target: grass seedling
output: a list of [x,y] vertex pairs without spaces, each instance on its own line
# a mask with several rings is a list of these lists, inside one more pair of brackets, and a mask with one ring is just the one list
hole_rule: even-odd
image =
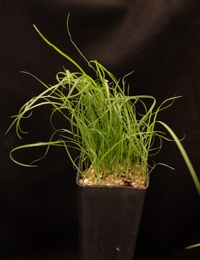
[[[13,161],[23,166],[36,167],[35,163],[43,158],[48,152],[50,146],[63,146],[66,150],[74,166],[77,167],[69,152],[69,146],[79,150],[82,155],[81,172],[93,166],[94,174],[100,185],[101,183],[99,173],[101,170],[105,176],[113,172],[115,176],[119,176],[123,173],[119,169],[119,165],[123,167],[123,171],[128,179],[130,168],[136,165],[140,166],[142,176],[146,179],[146,170],[148,165],[149,167],[149,174],[155,166],[151,167],[148,164],[148,157],[159,152],[162,146],[162,139],[167,139],[164,133],[155,130],[156,123],[164,126],[171,135],[178,146],[193,178],[198,191],[200,194],[200,188],[199,181],[187,155],[179,140],[170,128],[164,123],[156,120],[158,113],[172,105],[175,99],[181,97],[174,97],[166,99],[156,110],[156,100],[153,96],[145,95],[130,96],[128,91],[129,87],[125,80],[128,74],[120,81],[102,65],[94,60],[88,62],[88,64],[96,73],[96,78],[94,79],[90,76],[72,59],[47,40],[34,25],[36,30],[45,42],[66,58],[76,66],[79,72],[72,72],[65,70],[56,74],[57,84],[49,86],[30,73],[24,72],[32,76],[42,84],[45,88],[41,93],[24,104],[8,130],[15,125],[18,137],[21,138],[22,131],[20,126],[21,120],[31,115],[32,111],[36,108],[42,106],[50,105],[53,109],[49,119],[54,132],[50,138],[49,142],[43,142],[32,144],[23,145],[15,148],[11,151],[10,156]],[[45,154],[41,157],[27,165],[16,161],[13,157],[13,152],[20,149],[34,147],[37,146],[47,146]],[[71,128],[67,129],[56,129],[53,123],[53,116],[58,111],[66,120],[70,122]],[[159,147],[154,147],[155,138],[161,141]],[[67,25],[68,33],[73,44],[77,47],[72,41],[68,25],[69,17],[68,15]],[[152,105],[146,105],[150,100]],[[55,139],[59,134],[59,139]],[[86,178],[87,173],[84,173]]]

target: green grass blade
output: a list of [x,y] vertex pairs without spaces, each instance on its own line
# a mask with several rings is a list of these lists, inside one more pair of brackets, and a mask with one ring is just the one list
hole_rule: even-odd
[[41,37],[47,44],[53,48],[60,54],[66,58],[72,63],[84,74],[86,74],[84,71],[76,62],[63,52],[50,42],[48,41],[38,29],[35,25],[33,25],[35,29]]
[[170,134],[174,140],[182,155],[187,166],[192,177],[196,187],[199,194],[200,196],[200,185],[199,180],[194,169],[188,156],[183,146],[175,134],[170,127],[163,122],[160,121],[156,121],[165,127]]
[[193,248],[198,247],[200,246],[200,243],[197,244],[189,246],[188,246],[184,249],[189,249]]

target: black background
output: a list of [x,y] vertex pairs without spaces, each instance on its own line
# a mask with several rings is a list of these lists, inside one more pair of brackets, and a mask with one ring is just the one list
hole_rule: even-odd
[[[74,72],[75,67],[46,44],[35,31],[32,25],[36,24],[40,31],[52,42],[71,57],[87,71],[89,71],[85,62],[72,45],[67,34],[66,25],[67,14],[71,12],[70,21],[70,29],[73,39],[87,59],[96,59],[118,78],[122,77],[134,69],[135,73],[128,78],[131,95],[146,94],[155,96],[159,105],[166,98],[176,95],[183,95],[169,109],[161,112],[159,119],[169,124],[181,139],[184,133],[186,137],[182,143],[187,151],[199,178],[200,126],[200,2],[196,0],[154,0],[150,1],[140,0],[97,0],[93,1],[73,0],[46,0],[24,1],[1,0],[0,11],[0,116],[0,138],[1,142],[0,153],[1,166],[0,175],[0,258],[5,260],[78,259],[78,232],[77,189],[75,183],[76,172],[64,150],[60,148],[52,148],[46,158],[40,162],[38,168],[24,168],[13,163],[9,158],[9,151],[17,145],[48,140],[51,132],[48,119],[49,109],[37,110],[33,114],[32,119],[25,120],[21,127],[30,133],[21,140],[17,139],[14,127],[8,135],[4,135],[11,122],[10,116],[16,114],[22,105],[32,97],[40,93],[43,88],[36,80],[18,72],[22,70],[32,73],[49,85],[55,83],[55,74],[64,67]],[[164,142],[162,152],[153,160],[166,163],[176,168],[176,172],[164,167],[157,167],[151,175],[150,186],[147,191],[134,260],[152,259],[156,260],[167,259],[172,260],[199,259],[200,248],[185,250],[186,246],[200,242],[200,199],[188,170],[175,144]],[[26,162],[40,154],[40,149],[16,153],[16,159]],[[58,124],[63,122],[58,118]],[[73,150],[73,156],[78,155]]]

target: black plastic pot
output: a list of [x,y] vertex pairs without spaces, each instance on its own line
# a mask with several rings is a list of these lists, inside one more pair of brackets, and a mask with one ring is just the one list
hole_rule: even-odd
[[149,184],[149,177],[148,179],[146,188],[136,188],[129,186],[118,186],[114,187],[108,186],[84,186],[79,184],[80,173],[77,172],[78,198],[79,222],[79,250],[80,260],[132,260],[133,258],[137,237],[146,190]]

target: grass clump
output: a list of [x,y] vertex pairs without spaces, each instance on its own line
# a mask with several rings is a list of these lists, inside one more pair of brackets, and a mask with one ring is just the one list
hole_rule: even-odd
[[[69,147],[73,147],[81,152],[82,156],[81,171],[86,177],[87,173],[83,170],[93,167],[95,176],[99,184],[101,183],[99,172],[103,171],[104,175],[108,175],[112,172],[115,176],[119,176],[123,173],[119,169],[119,165],[123,165],[123,172],[128,179],[129,169],[136,164],[140,166],[142,176],[146,179],[146,172],[149,156],[154,155],[159,152],[162,146],[162,138],[166,139],[163,133],[155,130],[156,123],[160,123],[169,131],[179,148],[191,173],[199,192],[200,192],[199,181],[186,153],[180,142],[171,129],[164,123],[157,120],[157,116],[160,111],[169,107],[178,97],[167,98],[156,110],[156,100],[153,96],[145,95],[129,96],[129,88],[125,80],[127,75],[120,81],[115,78],[107,69],[95,60],[88,62],[88,65],[95,71],[96,75],[95,79],[88,75],[84,71],[77,63],[51,43],[35,28],[43,39],[48,44],[74,64],[79,71],[71,73],[68,69],[56,74],[57,84],[50,86],[41,81],[30,73],[24,72],[32,76],[36,79],[45,87],[44,91],[24,104],[8,130],[15,124],[17,135],[21,138],[22,131],[20,125],[21,120],[29,115],[35,108],[46,105],[52,106],[52,112],[50,116],[50,122],[54,132],[50,138],[49,142],[42,142],[24,145],[15,148],[11,151],[10,156],[13,161],[21,165],[26,165],[17,161],[13,157],[13,152],[19,149],[28,148],[38,146],[47,146],[44,156],[25,166],[35,167],[35,163],[46,155],[50,146],[63,146],[66,150],[75,167],[77,167],[69,152]],[[53,123],[53,116],[58,111],[71,125],[71,129],[56,129]],[[156,138],[161,141],[159,147],[153,147]],[[68,26],[67,27],[70,38],[73,44]],[[150,167],[150,172],[156,166]],[[60,138],[54,140],[58,134]]]

